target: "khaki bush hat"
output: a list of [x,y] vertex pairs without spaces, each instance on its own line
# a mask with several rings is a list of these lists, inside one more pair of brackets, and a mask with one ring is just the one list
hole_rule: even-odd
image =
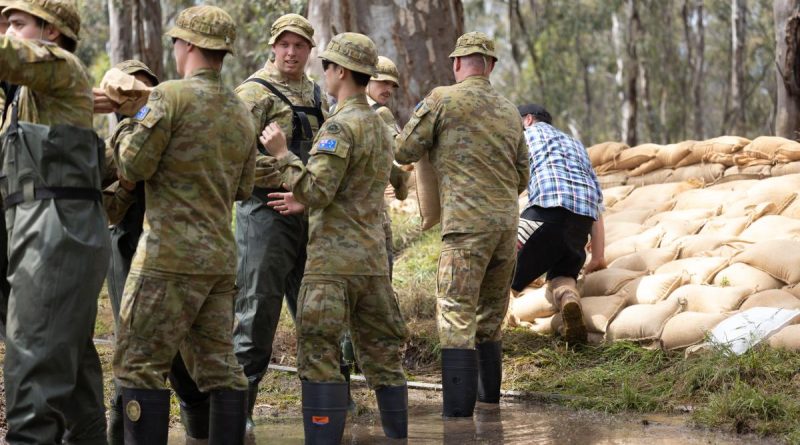
[[388,81],[393,82],[395,86],[399,87],[399,73],[397,68],[393,61],[387,57],[379,56],[376,66],[376,74],[371,79],[378,81]]
[[165,34],[170,37],[181,39],[198,47],[211,50],[223,50],[233,54],[234,52],[233,46],[236,38],[236,26],[230,15],[219,7],[204,5],[191,7],[181,11],[176,20],[175,26]]
[[291,32],[300,36],[308,40],[312,47],[316,46],[315,42],[313,38],[314,30],[310,22],[304,17],[298,14],[287,14],[278,18],[273,24],[271,28],[271,36],[268,44],[273,46],[281,34],[285,32]]
[[458,38],[455,49],[449,56],[450,58],[466,56],[472,54],[482,54],[486,56],[491,57],[496,61],[495,48],[494,41],[485,34],[481,32],[471,32],[465,34]]
[[138,73],[143,73],[149,77],[153,84],[153,85],[157,85],[159,83],[159,79],[151,69],[147,65],[142,62],[138,60],[126,60],[115,65],[114,68],[119,70],[126,74],[134,75]]
[[358,72],[372,76],[376,76],[376,66],[378,59],[376,46],[372,40],[365,35],[357,33],[348,32],[335,35],[328,44],[325,50],[320,54],[319,58],[327,60],[352,71]]
[[74,0],[15,0],[1,2],[5,7],[2,11],[3,15],[8,16],[10,12],[15,10],[27,13],[53,25],[63,36],[71,40],[75,45],[79,40],[79,34],[81,25],[81,21],[77,5]]

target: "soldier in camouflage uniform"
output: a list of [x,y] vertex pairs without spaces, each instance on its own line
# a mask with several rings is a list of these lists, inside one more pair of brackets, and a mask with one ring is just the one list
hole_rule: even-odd
[[220,71],[226,53],[232,52],[236,33],[235,23],[225,11],[213,6],[195,6],[182,11],[167,35],[173,38],[176,67],[184,79],[162,83],[151,92],[148,102],[134,118],[135,124],[119,138],[115,158],[122,179],[145,182],[144,228],[124,291],[120,317],[118,345],[114,359],[114,374],[122,388],[125,417],[125,443],[166,444],[169,418],[169,392],[165,387],[165,377],[178,350],[199,389],[210,392],[209,443],[242,443],[244,439],[247,382],[233,352],[232,335],[233,323],[235,244],[229,222],[234,200],[246,199],[252,191],[255,151],[255,131],[245,105],[221,82]]
[[516,107],[494,89],[488,79],[496,60],[493,41],[483,33],[473,32],[460,37],[451,56],[457,85],[436,88],[419,104],[398,139],[397,161],[403,164],[415,162],[427,152],[438,177],[442,214],[443,249],[440,256],[437,284],[438,329],[442,348],[442,378],[445,416],[472,416],[476,395],[481,402],[499,402],[501,374],[501,329],[509,299],[509,290],[515,265],[515,246],[518,217],[517,196],[526,188],[529,175],[527,150],[520,120],[515,114]]
[[[103,203],[109,218],[112,250],[107,279],[107,286],[115,322],[115,331],[118,324],[120,307],[125,283],[138,242],[143,230],[144,210],[144,182],[132,183],[118,179],[118,172],[113,159],[119,136],[125,134],[128,128],[136,125],[131,116],[122,115],[118,110],[117,117],[120,121],[111,137],[107,142],[106,181],[113,181],[103,192]],[[208,438],[209,395],[199,390],[189,373],[179,352],[173,361],[168,378],[172,387],[179,399],[181,411],[181,419],[184,425],[187,437],[200,440]],[[108,430],[108,441],[110,445],[122,444],[124,440],[123,435],[123,412],[121,391],[116,387],[111,403]],[[137,60],[126,60],[113,67],[132,76],[150,88],[159,83],[157,76],[143,63]],[[113,104],[103,91],[95,89],[95,112],[104,112],[97,108]]]
[[[238,204],[236,216],[236,236],[238,251],[237,285],[240,289],[236,299],[236,324],[234,334],[235,351],[249,381],[249,403],[248,428],[252,427],[252,412],[259,383],[266,372],[272,352],[272,346],[285,296],[290,313],[295,316],[297,297],[306,259],[306,247],[308,240],[308,221],[306,215],[282,212],[273,207],[280,204],[285,193],[274,158],[261,148],[256,160],[255,186],[252,197]],[[303,162],[307,161],[312,140],[327,113],[328,106],[320,89],[305,74],[305,68],[311,49],[315,46],[313,26],[303,17],[296,14],[288,14],[276,19],[271,29],[272,56],[263,69],[256,72],[235,90],[250,110],[258,132],[274,121],[290,136],[288,142],[291,149]]]
[[[11,283],[4,369],[8,430],[6,441],[12,444],[74,443],[105,444],[105,421],[100,361],[92,341],[99,293],[108,262],[109,242],[99,197],[99,155],[93,155],[97,166],[64,166],[64,172],[81,173],[71,179],[84,185],[96,181],[95,188],[84,187],[97,193],[95,198],[62,199],[54,192],[52,199],[39,198],[38,194],[51,189],[37,187],[35,197],[23,206],[15,206],[11,195],[6,196],[5,220],[9,223],[8,239],[3,229],[3,239],[10,243],[11,263],[7,274]],[[16,130],[12,126],[16,113],[20,125],[30,123],[50,127],[50,133],[98,143],[92,129],[91,81],[87,70],[72,52],[77,46],[80,22],[77,6],[70,0],[19,0],[8,3],[2,13],[12,24],[5,36],[0,38],[0,78],[17,86],[16,93],[8,96],[9,112],[0,118],[6,154],[17,149]],[[5,170],[8,176],[3,185],[4,193],[22,177]],[[54,176],[43,170],[40,174],[49,181]],[[45,148],[27,146],[42,155]],[[78,159],[65,154],[68,162]]]
[[339,370],[340,346],[339,341],[347,328],[352,333],[358,360],[370,386],[375,388],[385,434],[390,437],[407,437],[407,388],[400,355],[407,331],[392,291],[382,230],[383,191],[388,183],[393,155],[389,133],[381,119],[368,105],[365,89],[377,61],[375,45],[367,36],[345,32],[334,37],[321,55],[327,87],[338,100],[337,110],[330,115],[317,136],[307,166],[287,149],[283,134],[278,125],[271,125],[262,132],[261,142],[277,160],[282,180],[293,192],[293,199],[308,207],[310,224],[308,259],[299,297],[297,319],[299,375],[302,381],[303,416],[307,443],[341,443],[347,406],[347,384]]

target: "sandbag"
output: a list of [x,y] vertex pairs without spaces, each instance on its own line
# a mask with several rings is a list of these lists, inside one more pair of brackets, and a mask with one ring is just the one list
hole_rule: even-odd
[[768,273],[772,276],[788,284],[794,284],[800,282],[800,241],[790,240],[768,240],[766,241],[759,241],[748,247],[734,257],[732,262],[742,262]]
[[781,163],[775,165],[771,168],[770,172],[772,177],[789,175],[796,174],[800,174],[800,161],[795,161],[797,162]]
[[705,184],[713,183],[722,178],[726,170],[725,166],[721,164],[699,164],[697,165],[676,168],[671,177],[671,181],[699,181]]
[[663,168],[647,173],[643,174],[640,176],[632,176],[627,178],[627,184],[637,187],[673,182],[671,179],[673,173],[673,169]]
[[673,168],[677,166],[691,151],[693,147],[697,142],[697,141],[690,140],[675,144],[671,144],[662,146],[657,150],[655,159],[663,166]]
[[683,301],[671,298],[655,304],[639,304],[626,307],[614,318],[608,326],[606,336],[607,341],[627,340],[634,341],[642,341],[655,340],[659,338],[666,322],[673,316],[683,310]]
[[626,283],[643,275],[642,272],[623,270],[625,269],[612,268],[597,271],[585,276],[582,283],[581,295],[596,296],[607,296],[616,294]]
[[670,220],[659,223],[656,227],[662,230],[664,233],[660,243],[660,247],[674,247],[677,240],[688,235],[694,235],[702,228],[706,220],[702,219],[691,220],[690,218],[685,220]]
[[644,144],[621,151],[613,163],[616,170],[631,170],[654,158],[660,146],[656,144]]
[[616,204],[615,208],[618,210],[645,209],[652,209],[657,208],[662,204],[672,201],[674,197],[684,191],[697,187],[687,183],[667,183],[665,184],[656,184],[640,187],[632,191],[627,197]]
[[795,141],[789,140],[783,144],[776,150],[774,158],[777,162],[783,163],[787,163],[796,161],[800,161],[800,143]]
[[733,192],[726,190],[698,189],[692,189],[679,194],[676,198],[676,204],[673,210],[677,211],[699,209],[711,209],[719,207],[723,203],[730,198]]
[[104,76],[100,83],[100,87],[108,97],[119,105],[118,112],[126,116],[134,116],[147,102],[152,89],[132,75],[128,74],[117,68],[111,68]]
[[635,187],[631,186],[616,186],[607,188],[603,187],[603,192],[604,204],[606,208],[612,207],[615,204],[629,195],[633,191]]
[[748,216],[731,217],[723,216],[708,219],[699,232],[700,235],[709,236],[715,236],[731,238],[736,237],[749,225],[752,219]]
[[725,257],[730,257],[740,252],[750,243],[738,240],[726,235],[706,234],[689,235],[678,239],[672,244],[679,249],[678,258],[682,259],[696,257],[708,257],[712,256]]
[[596,144],[587,148],[587,152],[593,166],[599,166],[614,161],[623,150],[628,149],[627,144],[616,142],[605,142],[603,143]]
[[[774,159],[778,153],[784,153],[788,155],[800,149],[800,144],[794,141],[785,138],[774,136],[760,136],[755,139],[743,149],[744,153],[756,158],[770,160]],[[799,158],[791,160],[800,160]]]
[[610,244],[624,238],[640,234],[648,229],[640,224],[621,222],[605,222],[605,243]]
[[441,204],[439,194],[438,178],[426,152],[414,167],[417,195],[421,219],[421,230],[427,230],[433,227],[441,221]]
[[670,350],[683,349],[695,344],[702,342],[708,332],[719,323],[730,315],[724,314],[693,312],[682,312],[669,319],[664,327],[661,337],[661,341],[662,347],[666,350]]
[[[748,160],[745,165],[736,165],[726,168],[723,174],[723,178],[728,181],[747,179],[760,179],[772,176],[772,166],[769,161],[757,160]],[[741,158],[733,158],[737,161],[741,161]]]
[[589,332],[600,333],[605,333],[608,325],[614,318],[625,306],[625,299],[619,296],[611,296],[591,297],[581,298],[581,305],[583,313],[584,324]]
[[716,164],[720,164],[728,168],[732,167],[736,165],[735,161],[734,154],[718,153],[712,153],[703,156],[702,162],[712,163]]
[[738,237],[742,239],[753,242],[774,239],[800,239],[800,220],[795,219],[779,215],[768,215],[760,218],[747,227]]
[[704,220],[718,215],[722,208],[718,206],[710,206],[707,208],[702,208],[683,210],[674,210],[658,213],[647,219],[644,223],[645,226],[652,227],[664,222],[669,221],[686,222],[700,220]]
[[610,263],[609,268],[616,268],[651,273],[661,266],[676,259],[678,253],[677,249],[667,248],[656,248],[652,249],[647,249],[620,257]]
[[713,284],[716,286],[741,286],[750,288],[755,292],[773,289],[778,289],[784,286],[783,282],[774,278],[765,272],[743,263],[733,263],[721,271],[714,277]]
[[659,267],[656,271],[657,274],[680,274],[685,273],[689,275],[691,284],[704,284],[709,282],[713,279],[717,272],[721,270],[727,265],[729,259],[722,257],[702,257],[698,258],[689,258],[676,260]]
[[556,332],[553,321],[556,315],[552,315],[548,317],[537,318],[531,322],[521,321],[520,326],[528,329],[541,335],[550,335]]
[[514,316],[521,321],[532,322],[537,318],[546,317],[550,316],[557,312],[552,294],[548,290],[548,286],[538,288],[527,288],[520,292],[519,296],[511,301],[511,311]]
[[606,225],[617,223],[635,223],[640,225],[655,212],[652,210],[627,210],[603,215],[604,223]]
[[651,228],[637,235],[627,237],[612,243],[606,245],[605,250],[605,257],[608,262],[612,262],[617,258],[643,250],[657,247],[660,241],[663,236],[663,232],[657,228]]
[[785,327],[768,338],[768,344],[772,347],[778,349],[783,349],[796,352],[800,351],[800,324],[793,324]]
[[748,139],[736,136],[723,136],[694,143],[689,154],[684,157],[676,166],[680,167],[697,164],[703,162],[718,162],[710,159],[715,154],[732,156],[732,154],[738,152],[745,146],[751,142]]
[[791,293],[781,289],[772,289],[759,292],[752,295],[741,305],[740,309],[745,310],[756,307],[767,307],[787,309],[800,309],[800,300]]
[[789,194],[796,193],[800,188],[800,174],[796,174],[770,178],[755,182],[747,191],[748,196],[755,198],[772,200],[782,198]]
[[728,217],[748,216],[753,221],[763,216],[771,214],[779,214],[791,204],[795,200],[797,193],[790,194],[773,197],[759,197],[745,196],[738,199],[733,199],[723,204],[723,208],[722,215]]
[[642,304],[654,304],[667,298],[674,291],[688,282],[689,278],[687,274],[655,274],[642,277],[635,292],[625,295],[627,305]]
[[664,165],[658,158],[654,158],[650,160],[643,163],[634,169],[628,171],[629,178],[634,177],[641,176],[648,173],[653,172],[660,169],[664,167]]
[[751,188],[759,183],[759,180],[749,179],[742,180],[732,181],[727,181],[722,183],[714,184],[709,186],[704,190],[721,191],[719,190],[726,191],[733,193],[741,193],[746,194]]
[[600,174],[600,171],[598,171],[597,180],[598,178],[598,183],[602,189],[623,186],[627,183],[628,176],[625,172],[619,173],[612,173]]
[[676,289],[666,300],[686,301],[685,311],[708,313],[723,313],[733,311],[738,309],[749,295],[753,293],[752,289],[745,287],[719,287],[704,285],[689,284]]

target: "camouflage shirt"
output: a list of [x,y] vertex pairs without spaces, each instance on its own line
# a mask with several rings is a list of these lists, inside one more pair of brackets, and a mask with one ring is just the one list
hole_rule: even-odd
[[[400,200],[406,199],[408,195],[408,191],[410,174],[393,163],[390,175],[390,182],[391,188],[395,197]],[[395,140],[399,133],[400,129],[394,116],[390,109],[385,106],[376,106],[378,103],[368,96],[367,97],[369,105],[373,108],[386,125],[391,138],[393,149],[395,148]]]
[[[19,120],[45,125],[67,124],[82,128],[93,128],[93,101],[90,78],[85,68],[75,55],[53,44],[35,40],[23,40],[8,35],[0,37],[0,78],[11,84],[20,85]],[[10,112],[0,127],[4,129],[10,124]]]
[[232,204],[235,200],[247,198],[252,191],[255,156],[255,130],[246,108],[231,90],[222,85],[219,73],[210,69],[196,70],[188,79],[165,82],[154,88],[146,106],[133,118],[135,125],[118,135],[116,163],[124,178],[134,182],[145,181],[145,206],[144,233],[140,239],[132,265],[132,269],[153,270],[184,274],[234,274],[236,265],[235,245],[231,225]]
[[[286,135],[288,146],[292,141],[292,108],[259,83],[245,81],[234,90],[241,100],[245,103],[252,114],[258,134],[269,124],[276,121]],[[272,62],[267,62],[264,68],[254,73],[250,78],[259,78],[267,81],[273,85],[296,106],[314,106],[314,83],[305,76],[299,81],[286,80]],[[275,166],[276,159],[272,157],[257,152],[256,165],[256,177],[255,186],[263,188],[281,188],[280,175]],[[319,124],[313,116],[308,117],[315,135],[319,128]],[[322,109],[324,116],[329,111],[325,96],[321,93]]]
[[282,180],[290,186],[295,198],[309,208],[309,236],[306,274],[388,276],[387,256],[383,228],[383,194],[388,181],[393,158],[390,136],[381,118],[369,107],[365,95],[357,94],[340,103],[323,125],[315,139],[308,164],[304,167],[299,158],[291,153],[277,162]]
[[427,151],[438,177],[440,201],[442,206],[442,234],[490,232],[516,229],[518,218],[518,195],[526,188],[529,177],[527,148],[524,138],[523,129],[517,108],[494,89],[486,77],[472,76],[455,85],[435,88],[416,108],[412,117],[398,137],[396,159],[403,164],[417,162]]

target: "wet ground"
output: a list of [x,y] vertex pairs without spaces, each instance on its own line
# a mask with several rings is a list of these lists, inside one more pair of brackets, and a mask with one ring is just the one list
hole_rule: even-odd
[[[479,404],[472,419],[441,419],[438,393],[411,392],[412,403],[408,444],[443,444],[454,445],[487,444],[634,444],[658,445],[677,444],[683,445],[704,444],[766,444],[774,442],[761,440],[751,436],[739,437],[695,429],[686,426],[684,417],[634,415],[624,418],[539,404],[503,402],[500,407]],[[256,444],[303,444],[302,420],[299,416],[258,419],[254,439]],[[342,443],[356,445],[405,443],[384,438],[378,419],[371,416],[361,416],[354,422],[349,423]],[[170,444],[183,444],[182,432],[173,429]]]

